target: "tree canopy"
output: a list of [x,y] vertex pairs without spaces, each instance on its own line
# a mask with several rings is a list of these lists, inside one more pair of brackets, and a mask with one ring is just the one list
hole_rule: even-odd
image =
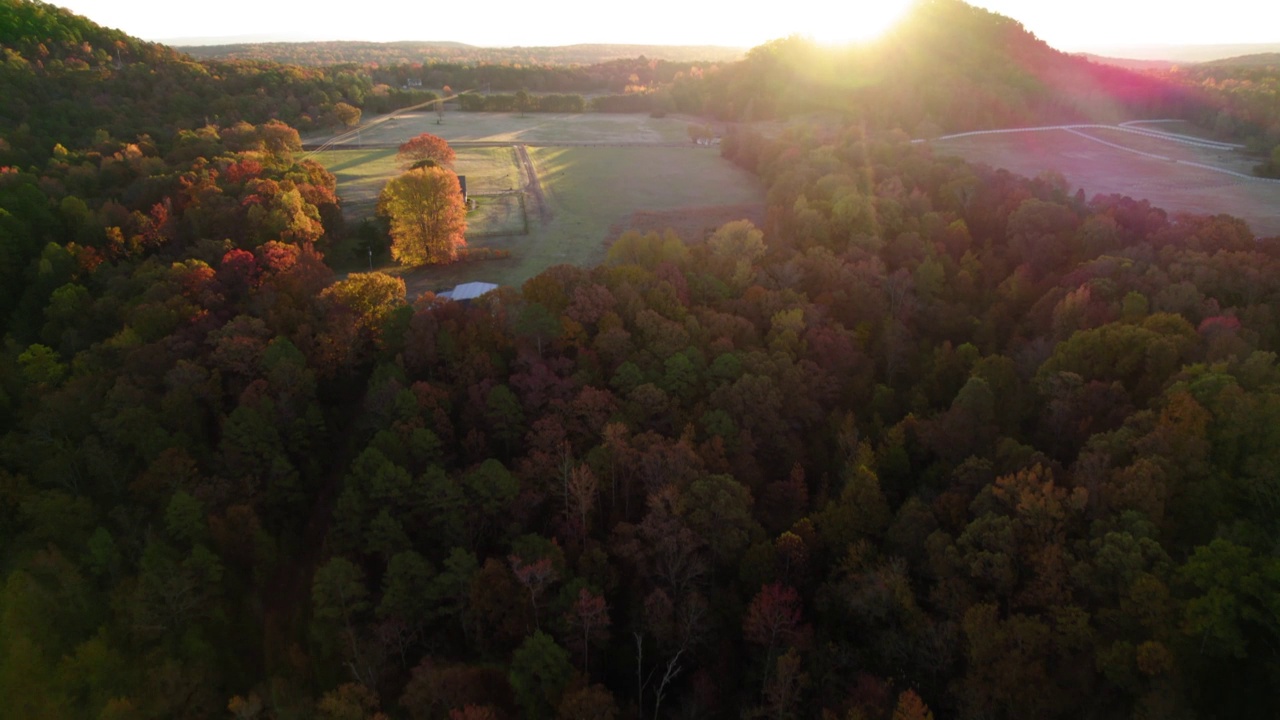
[[379,213],[389,220],[392,240],[391,252],[394,259],[405,265],[440,264],[455,261],[459,248],[465,247],[466,209],[457,175],[443,167],[420,167],[409,171],[389,181],[379,197]]
[[423,133],[399,145],[397,158],[405,165],[410,167],[428,160],[441,167],[451,168],[455,160],[455,152],[444,139],[429,133]]
[[[723,137],[722,152],[766,186],[763,220],[733,222],[700,236],[627,232],[598,267],[550,266],[524,283],[465,303],[409,294],[404,281],[384,272],[335,276],[324,255],[345,233],[333,174],[300,156],[297,130],[264,110],[307,115],[360,88],[352,68],[310,72],[253,63],[219,72],[26,0],[0,0],[5,17],[0,115],[23,118],[94,88],[107,100],[8,131],[0,194],[0,718],[566,718],[730,717],[902,719],[1278,717],[1280,480],[1280,245],[1227,215],[1172,214],[1139,199],[1074,192],[1060,176],[1030,178],[936,154],[895,127],[955,107],[957,123],[1067,111],[1017,69],[996,61],[1042,57],[1017,26],[943,0],[920,5],[966,32],[901,47],[891,61],[928,68],[929,50],[991,72],[879,105],[862,102],[862,76],[845,77],[849,113],[830,125],[759,132],[745,123]],[[681,86],[716,107],[747,115],[785,110],[807,86],[804,41],[783,41]],[[454,176],[441,166],[407,172],[403,222],[421,222],[428,199],[460,204]],[[666,69],[657,62],[624,62],[641,86]],[[461,235],[439,247],[406,243],[401,252],[450,257]],[[978,37],[988,44],[974,59],[958,51]],[[272,83],[244,90],[240,72]],[[174,64],[142,72],[140,57]],[[1011,84],[1037,100],[1020,106]],[[202,118],[210,100],[226,115]]]

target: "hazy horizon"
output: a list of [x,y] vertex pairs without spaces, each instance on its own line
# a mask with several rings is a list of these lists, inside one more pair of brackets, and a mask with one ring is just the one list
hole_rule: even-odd
[[[547,0],[533,13],[528,5],[502,0],[487,5],[483,20],[462,6],[425,7],[396,0],[366,0],[360,12],[325,12],[294,2],[264,4],[247,0],[226,0],[224,11],[200,18],[198,34],[191,32],[191,22],[170,12],[157,0],[120,3],[115,0],[67,0],[59,4],[102,25],[113,27],[143,39],[174,45],[198,45],[273,42],[362,41],[375,42],[456,42],[484,47],[535,47],[586,44],[697,45],[746,48],[793,34],[809,36],[821,42],[838,43],[870,39],[894,23],[911,6],[911,0],[884,0],[836,8],[811,0],[801,0],[731,17],[732,6],[717,4],[690,4],[659,0],[620,22],[600,22],[593,6],[579,0]],[[1153,2],[1116,3],[1112,0],[1080,0],[1074,3],[1028,3],[1024,0],[975,0],[972,4],[1012,18],[1053,47],[1068,52],[1096,52],[1100,49],[1280,44],[1279,24],[1258,15],[1278,15],[1274,10],[1260,12],[1249,0],[1221,0],[1211,12]],[[1241,17],[1257,17],[1260,22],[1240,22]],[[245,27],[244,18],[255,18],[252,27]]]
[[455,44],[481,48],[542,47],[567,47],[585,45],[618,45],[686,47],[720,47],[730,49],[750,49],[748,45],[728,45],[717,43],[606,42],[600,41],[567,42],[547,45],[525,43],[513,44],[481,44],[446,38],[403,39],[393,40],[375,40],[340,38],[309,38],[297,36],[263,34],[259,35],[225,36],[195,36],[146,40],[176,47],[214,46],[263,43],[308,43],[341,42],[387,44],[408,43]]
[[[1071,49],[1056,48],[1066,52],[1129,60],[1183,62],[1206,62],[1240,56],[1265,53],[1280,53],[1280,42],[1270,43],[1238,43],[1234,44],[1208,43],[1145,45],[1086,45]],[[457,44],[483,48],[542,47],[562,47],[602,45],[666,47],[714,47],[746,51],[752,46],[709,43],[682,44],[626,42],[613,43],[601,42],[577,42],[558,45],[482,45],[449,39],[393,40],[380,41],[342,39],[338,38],[318,39],[270,35],[248,35],[224,37],[188,37],[153,40],[173,47],[210,47],[249,44],[280,43],[341,42],[386,44],[405,43]]]

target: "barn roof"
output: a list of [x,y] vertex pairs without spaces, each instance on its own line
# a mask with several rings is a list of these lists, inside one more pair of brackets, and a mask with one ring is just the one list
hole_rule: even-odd
[[437,293],[435,297],[442,298],[448,298],[457,301],[474,299],[498,288],[497,284],[482,282],[471,282],[456,286],[453,290]]

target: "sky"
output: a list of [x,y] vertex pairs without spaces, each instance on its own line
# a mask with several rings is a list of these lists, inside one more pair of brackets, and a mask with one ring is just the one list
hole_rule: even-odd
[[[533,46],[587,43],[687,44],[749,47],[792,34],[807,35],[825,43],[861,40],[882,30],[901,14],[910,0],[788,0],[757,5],[700,0],[652,0],[635,4],[607,4],[594,0],[489,0],[485,2],[442,2],[426,0],[364,0],[358,3],[299,2],[295,0],[224,0],[209,6],[178,4],[168,0],[52,0],[96,22],[147,40],[170,42],[232,38],[236,41],[296,40],[455,41],[488,46]],[[1181,0],[975,0],[971,3],[1013,18],[1051,45],[1061,50],[1074,51],[1120,46],[1204,44],[1280,43],[1280,4],[1271,0],[1221,0],[1194,4]]]

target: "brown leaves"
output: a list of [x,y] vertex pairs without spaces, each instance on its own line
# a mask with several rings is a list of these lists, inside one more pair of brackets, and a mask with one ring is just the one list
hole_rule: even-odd
[[801,630],[802,612],[800,596],[794,588],[775,583],[764,586],[757,594],[749,606],[743,620],[743,630],[747,640],[755,644],[772,648],[780,644],[789,645],[802,638]]

